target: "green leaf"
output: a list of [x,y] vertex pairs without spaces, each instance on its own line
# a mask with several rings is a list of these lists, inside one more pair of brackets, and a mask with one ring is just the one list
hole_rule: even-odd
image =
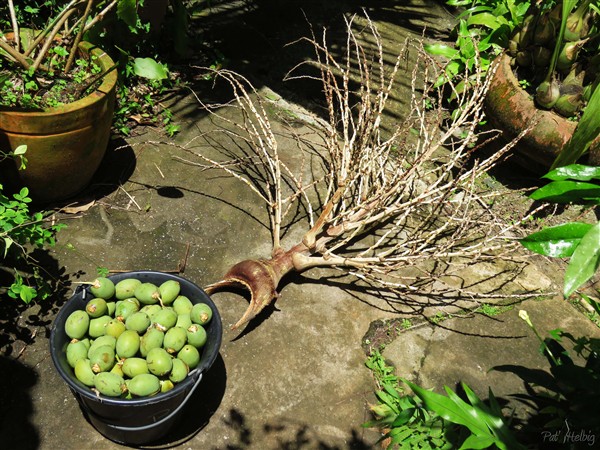
[[403,380],[415,393],[423,401],[426,408],[437,413],[442,418],[454,423],[465,426],[475,434],[479,435],[489,433],[487,426],[474,419],[473,415],[465,411],[464,407],[468,405],[461,399],[459,405],[449,398],[440,394],[426,390],[406,380]]
[[571,256],[579,244],[581,240],[590,229],[592,224],[577,222],[572,222],[551,227],[547,227],[538,232],[532,233],[519,241],[523,246],[529,250],[546,256],[563,258]]
[[577,247],[571,258],[565,273],[565,278],[563,294],[567,298],[578,288],[592,277],[598,268],[600,261],[600,220],[586,233]]
[[570,165],[556,168],[542,177],[552,180],[557,181],[570,179],[580,181],[588,181],[594,179],[600,179],[600,166],[591,166],[579,164],[572,164]]
[[167,79],[167,72],[164,66],[151,58],[135,58],[133,66],[135,74],[141,77],[149,79],[158,80]]
[[27,150],[27,145],[20,145],[13,151],[13,155],[15,155],[16,156],[25,154]]
[[467,449],[486,449],[494,444],[494,438],[487,436],[482,436],[472,435],[467,438],[459,449],[460,450]]
[[21,299],[27,304],[31,302],[36,296],[36,290],[33,288],[28,286],[22,285],[21,289],[19,294]]
[[14,241],[10,237],[6,236],[8,237],[4,237],[5,249],[4,254],[4,258],[6,258],[9,247],[11,246]]
[[433,55],[445,57],[449,59],[453,59],[459,54],[458,50],[454,48],[444,44],[427,44],[423,46],[427,52]]
[[571,138],[565,145],[553,163],[552,168],[569,165],[575,162],[588,150],[591,143],[600,133],[600,88],[596,87],[585,109]]
[[126,23],[129,27],[135,27],[138,19],[136,0],[119,0],[117,7],[117,16]]
[[466,21],[469,26],[477,25],[481,25],[487,27],[491,29],[495,29],[502,25],[506,23],[506,20],[500,16],[500,18],[492,14],[487,12],[483,12],[472,16]]
[[563,180],[559,181],[554,181],[538,189],[531,194],[530,198],[534,200],[542,200],[563,203],[579,202],[583,200],[589,200],[600,201],[600,186],[595,184],[577,181]]

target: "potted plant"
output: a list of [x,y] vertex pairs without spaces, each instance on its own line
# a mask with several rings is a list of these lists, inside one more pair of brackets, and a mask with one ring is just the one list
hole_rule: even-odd
[[[456,31],[458,37],[454,47],[442,45],[430,46],[430,51],[451,58],[444,83],[451,79],[453,75],[468,68],[471,58],[482,58],[494,75],[486,100],[486,114],[492,126],[501,130],[506,139],[512,140],[527,129],[516,151],[529,167],[545,172],[556,163],[565,165],[581,156],[583,150],[590,150],[590,162],[600,162],[599,118],[588,120],[585,127],[578,127],[579,121],[591,105],[600,78],[600,12],[598,0],[562,0],[542,1],[520,0],[456,0],[447,3],[466,8],[460,16]],[[568,146],[577,128],[588,128],[586,132]],[[570,148],[558,163],[556,159],[565,147]]]
[[[4,160],[1,173],[4,183],[12,187],[27,186],[33,200],[43,203],[62,200],[74,195],[87,186],[104,156],[109,138],[114,108],[117,77],[113,60],[101,49],[84,40],[85,33],[100,21],[111,9],[118,8],[119,17],[127,17],[130,2],[116,1],[109,3],[73,0],[63,7],[52,1],[38,8],[21,7],[10,0],[0,8],[1,16],[9,19],[0,23],[3,30],[0,39],[0,146],[11,151],[21,144],[28,147],[28,169],[19,173],[11,160]],[[34,29],[24,29],[23,23],[33,24]]]

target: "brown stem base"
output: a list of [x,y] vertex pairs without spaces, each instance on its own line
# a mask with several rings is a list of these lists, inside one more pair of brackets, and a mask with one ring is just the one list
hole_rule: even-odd
[[242,317],[231,328],[235,329],[247,323],[278,297],[277,288],[282,277],[292,271],[298,270],[293,263],[293,255],[308,250],[302,243],[287,251],[281,250],[275,251],[272,259],[244,260],[230,268],[221,281],[209,285],[204,288],[209,295],[223,289],[235,287],[242,287],[248,290],[251,295],[250,304]]

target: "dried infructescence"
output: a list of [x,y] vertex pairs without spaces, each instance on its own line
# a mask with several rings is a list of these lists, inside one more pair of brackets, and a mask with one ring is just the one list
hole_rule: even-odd
[[[246,288],[251,294],[250,306],[233,328],[246,324],[278,296],[278,285],[286,274],[316,267],[341,268],[361,279],[393,291],[443,293],[447,290],[460,291],[460,287],[444,286],[437,268],[450,261],[470,261],[511,256],[517,244],[512,236],[519,222],[508,225],[496,219],[485,206],[496,193],[482,193],[480,178],[512,147],[512,143],[493,155],[479,160],[471,158],[485,137],[477,128],[483,118],[482,103],[488,85],[475,60],[473,71],[463,75],[473,81],[461,87],[449,84],[459,104],[452,116],[445,112],[443,98],[447,94],[436,88],[436,81],[443,68],[416,43],[407,43],[407,47],[418,54],[417,61],[409,77],[412,81],[411,106],[405,120],[390,129],[383,126],[387,102],[402,71],[403,51],[389,66],[378,31],[367,17],[362,29],[369,32],[370,52],[354,33],[357,17],[347,21],[346,49],[336,55],[328,48],[326,34],[320,42],[314,35],[308,40],[316,49],[316,59],[310,64],[321,72],[319,77],[299,73],[302,64],[289,73],[288,78],[320,79],[325,97],[329,120],[314,118],[324,143],[321,149],[310,148],[306,153],[319,151],[322,172],[311,179],[292,170],[278,150],[278,142],[259,94],[247,79],[229,70],[214,71],[214,76],[229,83],[242,116],[240,121],[230,120],[219,113],[220,105],[201,104],[223,125],[222,132],[246,148],[244,156],[232,161],[230,152],[220,160],[188,147],[182,149],[200,159],[186,162],[220,169],[244,183],[265,202],[268,208],[272,235],[272,253],[268,258],[247,260],[235,264],[219,281],[205,287],[207,294],[236,286]],[[285,250],[280,243],[282,229],[299,201],[307,213],[307,231],[301,241]],[[407,267],[418,268],[420,275],[406,272]],[[361,247],[354,244],[368,236]],[[323,200],[314,205],[314,197]],[[297,138],[300,148],[305,141]]]

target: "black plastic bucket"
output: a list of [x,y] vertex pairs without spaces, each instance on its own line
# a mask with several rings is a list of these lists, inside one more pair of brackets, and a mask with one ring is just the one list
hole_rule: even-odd
[[75,294],[60,310],[52,326],[50,340],[50,350],[53,361],[59,373],[69,386],[92,425],[107,438],[120,443],[131,445],[147,444],[164,437],[172,428],[180,417],[186,403],[201,383],[203,374],[211,367],[218,355],[222,337],[222,324],[219,312],[209,296],[200,288],[191,282],[178,276],[155,271],[138,271],[109,276],[114,283],[127,278],[136,278],[143,282],[149,282],[159,285],[165,281],[172,279],[178,281],[181,287],[181,294],[187,297],[194,303],[207,303],[213,311],[212,319],[206,327],[207,335],[206,345],[202,348],[200,364],[189,374],[186,379],[167,392],[148,397],[129,400],[98,395],[76,378],[66,359],[66,347],[70,340],[64,330],[66,319],[75,310],[84,309],[87,302],[93,297],[87,288],[78,289]]

